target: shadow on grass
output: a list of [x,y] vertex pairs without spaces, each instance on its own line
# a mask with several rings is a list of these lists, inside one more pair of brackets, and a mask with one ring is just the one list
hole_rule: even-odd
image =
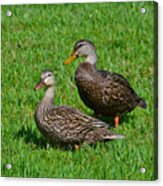
[[23,126],[18,132],[15,136],[17,138],[23,138],[25,142],[25,143],[30,144],[32,144],[35,148],[36,149],[48,149],[49,147],[56,148],[57,148],[64,151],[74,151],[74,150],[73,146],[69,145],[60,144],[56,144],[52,143],[44,138],[45,137],[38,136],[36,132],[32,130],[33,129],[28,126],[27,127]]
[[24,125],[18,132],[16,135],[17,138],[23,138],[25,142],[25,143],[30,144],[32,143],[36,146],[42,148],[46,148],[47,144],[47,140],[42,137],[38,137],[36,133],[37,132],[32,131],[32,129],[28,126],[25,127]]

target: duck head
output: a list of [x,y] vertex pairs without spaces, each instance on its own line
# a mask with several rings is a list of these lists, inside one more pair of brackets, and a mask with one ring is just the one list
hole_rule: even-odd
[[80,40],[75,43],[71,56],[64,62],[64,64],[68,64],[75,60],[76,58],[80,57],[84,57],[86,58],[85,62],[87,62],[93,65],[95,65],[98,57],[97,56],[96,49],[94,45],[91,41],[87,40],[83,39],[85,40]]
[[55,84],[54,80],[54,76],[52,72],[53,71],[48,70],[44,70],[41,75],[40,82],[36,85],[34,89],[35,91],[41,89],[43,86],[50,87],[54,86],[54,82]]

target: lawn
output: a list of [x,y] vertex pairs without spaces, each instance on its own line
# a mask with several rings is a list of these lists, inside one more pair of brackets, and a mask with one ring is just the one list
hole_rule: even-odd
[[[1,115],[2,125],[2,161],[1,165],[2,171],[2,176],[9,177],[37,177],[60,178],[102,179],[117,180],[155,180],[157,177],[157,163],[156,158],[157,140],[155,120],[154,99],[154,62],[155,58],[154,53],[154,43],[155,39],[154,34],[154,2],[136,2],[132,3],[119,3],[75,4],[41,5],[26,5],[2,6],[2,56],[1,69],[2,81],[1,85],[2,91]],[[112,118],[101,118],[110,123],[111,129],[117,133],[125,135],[126,139],[102,143],[97,143],[95,147],[85,146],[76,152],[70,149],[59,148],[53,145],[47,146],[47,140],[41,135],[36,126],[33,115],[38,104],[44,95],[44,91],[34,92],[33,88],[39,80],[41,71],[47,68],[53,70],[55,75],[56,87],[55,105],[68,105],[78,109],[92,116],[92,111],[84,105],[80,98],[75,84],[74,77],[75,70],[79,64],[84,59],[79,59],[66,67],[63,63],[69,57],[75,42],[81,38],[86,38],[92,41],[96,46],[99,57],[97,65],[97,68],[119,73],[126,77],[138,94],[145,99],[148,105],[146,110],[138,108],[121,118],[119,127],[115,130]],[[12,16],[6,17],[6,10],[12,11]],[[11,163],[12,167],[10,170],[6,169],[6,163]],[[146,8],[145,15],[139,11],[142,7]],[[142,166],[146,169],[145,174],[139,172]]]

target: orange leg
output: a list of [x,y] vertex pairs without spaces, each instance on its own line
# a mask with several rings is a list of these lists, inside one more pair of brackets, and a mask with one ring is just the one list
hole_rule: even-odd
[[114,119],[115,126],[117,129],[119,122],[119,116],[116,116]]

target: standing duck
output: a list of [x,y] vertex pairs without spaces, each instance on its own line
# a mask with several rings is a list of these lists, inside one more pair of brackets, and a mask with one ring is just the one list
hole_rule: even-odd
[[89,144],[93,144],[97,141],[105,141],[115,139],[123,138],[123,135],[114,134],[108,130],[108,126],[106,123],[102,122],[95,118],[86,115],[79,111],[67,106],[54,106],[54,78],[53,73],[49,70],[44,70],[41,75],[41,81],[36,85],[35,90],[38,90],[45,85],[46,89],[45,95],[38,107],[35,113],[35,119],[37,126],[42,134],[48,139],[52,142],[62,144],[67,144],[74,145],[75,149],[78,149],[80,145],[84,143]]
[[96,63],[98,58],[95,47],[93,43],[87,40],[81,40],[76,42],[74,46],[73,51],[70,58],[65,61],[65,64],[68,64],[78,57],[86,57],[85,62],[81,63],[80,64],[75,73],[75,79],[78,90],[80,97],[85,104],[95,112],[93,113],[97,116],[100,114],[106,116],[114,116],[115,127],[118,127],[119,121],[119,117],[125,113],[132,111],[136,106],[138,106],[145,109],[147,105],[144,99],[140,98],[132,88],[127,80],[121,75],[114,73],[102,70],[96,70]]

